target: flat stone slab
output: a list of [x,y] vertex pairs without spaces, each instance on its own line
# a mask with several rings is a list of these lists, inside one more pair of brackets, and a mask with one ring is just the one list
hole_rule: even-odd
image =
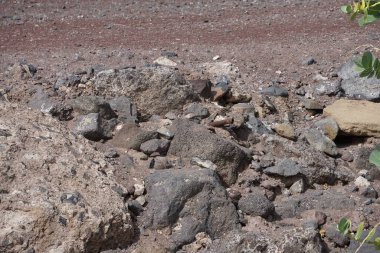
[[380,104],[372,102],[359,100],[339,100],[324,109],[324,115],[328,116],[334,119],[337,123],[341,132],[347,135],[354,136],[369,136],[380,137],[380,119],[379,115],[380,109]]

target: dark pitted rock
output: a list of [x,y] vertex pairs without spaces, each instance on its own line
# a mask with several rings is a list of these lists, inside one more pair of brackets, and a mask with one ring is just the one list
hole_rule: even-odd
[[137,109],[135,105],[133,104],[131,99],[125,96],[120,96],[108,101],[112,110],[116,112],[120,121],[124,123],[134,123],[138,121],[137,117],[138,117]]
[[174,132],[169,129],[165,127],[159,127],[161,128],[157,129],[157,133],[161,135],[163,137],[168,139],[172,139],[174,136]]
[[214,239],[220,237],[229,231],[240,228],[239,221],[235,206],[228,199],[226,191],[217,178],[215,172],[207,169],[194,169],[186,168],[184,169],[173,169],[158,171],[148,176],[145,180],[148,200],[147,209],[144,214],[145,226],[157,229],[161,229],[166,227],[173,228],[171,238],[174,243],[174,249],[183,245],[194,241],[197,233],[206,232]]
[[219,77],[215,86],[211,87],[211,93],[213,102],[214,101],[220,101],[228,92],[230,90],[229,83],[230,82],[227,76],[222,76],[220,77]]
[[332,156],[336,156],[338,153],[336,148],[336,144],[330,139],[323,134],[322,132],[317,129],[309,129],[305,134],[305,136],[310,145],[316,149],[317,150],[325,153]]
[[373,148],[369,147],[360,147],[354,154],[353,169],[358,172],[361,170],[365,170],[369,171],[369,175],[367,177],[372,180],[376,179],[380,180],[380,170],[374,165],[370,163],[368,158],[373,150]]
[[170,51],[163,51],[162,53],[161,51],[161,56],[170,58],[175,57],[177,57],[178,56],[176,52]]
[[337,229],[335,226],[329,226],[326,231],[326,237],[332,241],[338,246],[340,247],[344,247],[348,245],[350,242],[350,241],[349,237],[346,236],[341,234]]
[[232,184],[236,181],[238,172],[243,169],[248,165],[249,159],[246,152],[236,144],[230,141],[224,139],[215,134],[210,133],[205,127],[191,122],[190,121],[181,119],[174,121],[173,125],[175,129],[175,135],[171,143],[168,153],[189,160],[194,157],[197,157],[204,160],[209,160],[218,166],[216,171],[224,183],[228,185]]
[[265,125],[264,124],[260,119],[256,118],[254,114],[252,114],[252,113],[248,115],[248,121],[246,122],[246,126],[254,133],[262,135],[263,134],[265,134],[272,133],[271,129]]
[[316,61],[313,57],[309,57],[304,60],[302,62],[303,65],[311,65],[316,63]]
[[269,96],[275,96],[288,97],[289,94],[287,90],[283,88],[276,85],[271,86],[266,88],[263,88],[260,92],[261,94]]
[[188,102],[196,99],[195,95],[192,90],[191,86],[177,70],[165,67],[149,67],[141,69],[125,69],[109,73],[100,73],[98,74],[94,84],[99,95],[115,97],[116,96],[129,96],[136,104],[140,113],[149,115],[156,114],[164,115],[166,113],[171,110],[182,109],[182,106]]
[[238,208],[244,212],[246,214],[254,216],[260,216],[264,218],[274,214],[275,210],[275,208],[274,204],[270,201],[268,199],[264,194],[257,190],[256,190],[247,195],[240,198],[238,202]]
[[72,101],[71,104],[75,112],[76,112],[82,115],[86,115],[92,113],[98,113],[101,118],[104,119],[110,119],[118,117],[112,109],[109,103],[104,100],[103,98],[96,96],[80,96]]
[[359,99],[373,101],[380,101],[380,80],[375,77],[367,78],[361,78],[358,72],[354,70],[355,64],[352,58],[344,65],[342,67],[338,73],[339,77],[343,78],[341,86],[344,92],[347,97],[355,99]]
[[191,85],[194,92],[200,96],[207,99],[211,97],[211,89],[212,83],[208,79],[206,80],[190,80],[189,82]]
[[81,198],[81,196],[79,192],[75,192],[73,193],[66,193],[62,194],[60,199],[62,203],[69,203],[75,205],[78,203]]
[[116,132],[114,137],[111,141],[111,142],[114,146],[122,148],[138,150],[139,152],[141,144],[152,139],[158,139],[159,135],[156,131],[150,131],[144,130],[134,124],[125,124],[120,130]]
[[294,160],[288,159],[283,159],[278,165],[267,168],[264,171],[264,173],[271,175],[275,175],[287,177],[290,177],[299,175],[301,172],[301,168]]
[[269,167],[263,170],[264,173],[280,179],[285,185],[285,186],[289,187],[299,180],[302,179],[303,175],[303,171],[301,167],[293,160],[289,159],[284,159],[275,166]]
[[77,86],[81,81],[81,76],[77,75],[72,75],[65,77],[57,79],[57,80],[53,87],[56,90],[60,89],[59,88],[64,86],[69,87]]
[[209,116],[209,112],[207,108],[203,106],[199,103],[191,103],[185,110],[186,118],[198,118],[203,119],[208,117]]
[[144,208],[138,201],[134,200],[130,200],[132,201],[128,201],[127,204],[128,208],[134,215],[139,216],[140,216],[143,211],[144,211]]
[[320,130],[328,137],[332,140],[336,140],[335,139],[337,136],[339,131],[339,127],[335,120],[331,118],[325,118],[315,123],[314,126]]
[[170,145],[170,141],[165,139],[151,139],[141,144],[140,149],[142,152],[148,155],[152,155],[151,154],[156,152],[160,154],[161,155],[166,155],[168,149]]
[[343,210],[341,211],[351,210],[353,206],[357,205],[356,201],[345,194],[335,191],[327,191],[313,190],[309,190],[302,194],[289,196],[279,199],[276,198],[276,213],[282,218],[290,218],[295,217],[299,215],[307,210],[313,210],[311,209],[320,210]]
[[367,198],[377,199],[378,197],[378,192],[371,186],[370,186],[366,188],[361,192],[361,195]]
[[86,138],[90,140],[97,141],[103,138],[104,137],[103,132],[101,128],[100,120],[101,120],[98,113],[91,113],[89,114],[80,116],[77,121],[77,123],[74,129],[74,132],[84,136]]

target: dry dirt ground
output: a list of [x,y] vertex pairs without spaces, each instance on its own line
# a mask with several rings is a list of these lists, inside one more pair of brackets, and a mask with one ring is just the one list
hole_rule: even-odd
[[[41,72],[52,75],[56,73],[69,73],[92,66],[119,67],[123,65],[134,65],[139,66],[151,62],[164,50],[177,52],[179,61],[188,66],[201,62],[210,61],[216,55],[235,64],[240,69],[245,81],[245,89],[254,89],[259,84],[279,79],[289,85],[300,80],[308,81],[308,77],[317,71],[327,75],[351,56],[356,47],[368,44],[379,44],[380,32],[376,26],[360,29],[356,23],[348,22],[347,16],[340,12],[339,7],[348,1],[308,1],[304,0],[266,1],[171,1],[167,0],[157,1],[88,1],[9,1],[1,0],[0,5],[0,68],[3,70],[10,64],[23,58],[39,67]],[[316,60],[317,64],[307,67],[301,64],[309,55]]]

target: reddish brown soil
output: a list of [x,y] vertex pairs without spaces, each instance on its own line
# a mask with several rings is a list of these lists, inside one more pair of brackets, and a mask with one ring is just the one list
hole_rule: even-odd
[[[25,59],[41,68],[48,73],[61,72],[69,72],[97,64],[101,64],[107,67],[116,67],[122,65],[141,65],[152,61],[160,55],[161,51],[168,50],[178,52],[179,60],[187,64],[210,61],[215,54],[237,65],[245,75],[246,83],[267,82],[278,77],[275,71],[280,70],[282,80],[289,82],[305,77],[316,71],[329,72],[331,67],[337,67],[349,57],[354,49],[363,44],[379,44],[380,34],[376,25],[359,30],[357,24],[349,22],[344,14],[340,12],[339,6],[348,1],[308,1],[298,0],[276,1],[175,1],[171,0],[153,1],[95,1],[85,0],[83,1],[0,1],[0,45],[1,69],[18,60]],[[317,60],[318,64],[310,67],[305,67],[301,63],[309,55]],[[75,55],[81,55],[86,61],[76,61]]]

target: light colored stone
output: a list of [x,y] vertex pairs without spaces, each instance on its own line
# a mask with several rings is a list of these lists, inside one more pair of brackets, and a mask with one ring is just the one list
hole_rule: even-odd
[[214,163],[209,160],[205,160],[197,158],[198,157],[193,157],[191,160],[191,164],[199,166],[203,168],[211,169],[212,170],[216,170],[217,168],[217,167]]
[[370,182],[365,178],[361,176],[357,177],[359,178],[356,178],[355,182],[354,182],[356,186],[361,187],[368,187],[370,186]]
[[293,194],[296,193],[303,193],[305,190],[305,184],[303,180],[304,179],[301,179],[297,181],[290,187],[289,191],[293,193]]
[[145,189],[144,185],[140,184],[134,184],[135,192],[134,190],[134,195],[136,196],[140,196],[144,194]]
[[154,62],[156,64],[169,67],[176,67],[177,65],[177,63],[165,57],[161,57],[157,58]]
[[330,139],[323,134],[322,132],[317,129],[309,129],[305,134],[305,136],[310,145],[314,147],[315,149],[325,153],[332,156],[336,156],[338,153],[336,148],[336,144]]
[[114,244],[124,248],[129,246],[134,237],[134,226],[130,214],[124,207],[124,200],[120,193],[128,192],[123,186],[118,184],[114,174],[115,168],[104,159],[104,154],[97,151],[83,138],[79,138],[66,128],[66,126],[52,117],[16,105],[13,107],[3,102],[0,106],[0,120],[2,129],[6,129],[8,133],[6,138],[0,138],[0,168],[4,168],[0,177],[1,198],[0,205],[0,252],[33,252],[27,249],[32,249],[36,252],[98,252],[112,248]]
[[332,140],[334,140],[337,136],[339,131],[339,127],[333,118],[325,118],[315,123],[315,126],[319,129],[328,137]]
[[145,196],[140,196],[136,198],[136,200],[140,205],[144,206],[146,202],[146,200]]
[[275,132],[281,136],[292,140],[296,139],[295,131],[293,127],[289,124],[283,123],[276,123],[272,128]]
[[328,116],[334,119],[337,123],[340,129],[344,134],[354,136],[369,136],[380,137],[380,117],[378,117],[380,110],[380,104],[367,101],[353,100],[339,100],[324,109],[324,115]]

